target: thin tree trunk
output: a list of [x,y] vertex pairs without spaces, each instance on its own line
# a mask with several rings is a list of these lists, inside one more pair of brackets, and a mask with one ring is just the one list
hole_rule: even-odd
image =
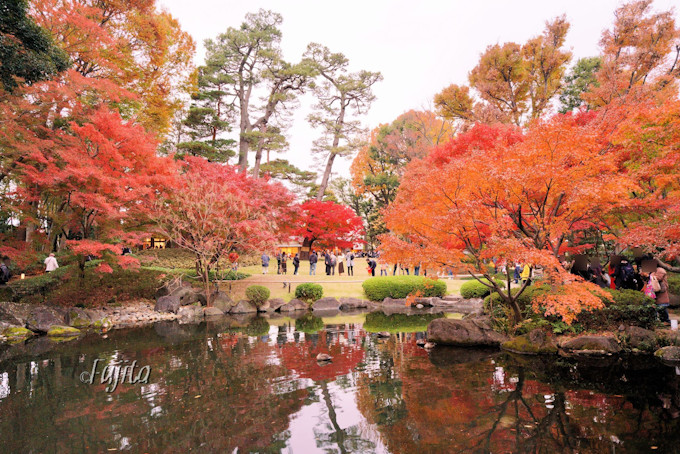
[[326,190],[328,186],[333,164],[336,154],[332,151],[328,158],[327,162],[322,179],[316,198],[317,201],[322,201]]

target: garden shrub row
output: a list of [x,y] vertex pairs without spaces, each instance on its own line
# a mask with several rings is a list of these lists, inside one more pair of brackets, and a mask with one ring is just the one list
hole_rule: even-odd
[[446,282],[421,276],[406,276],[393,276],[373,277],[364,281],[362,285],[365,294],[368,299],[372,301],[381,301],[387,298],[405,298],[410,295],[415,294],[425,297],[441,297],[445,295],[447,290]]

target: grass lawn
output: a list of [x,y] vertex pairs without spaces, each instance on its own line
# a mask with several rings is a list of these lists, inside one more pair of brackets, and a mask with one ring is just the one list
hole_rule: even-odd
[[[273,258],[268,274],[263,275],[261,266],[240,267],[239,271],[252,275],[244,280],[225,282],[220,285],[223,291],[229,291],[233,299],[240,299],[244,298],[246,286],[255,285],[263,285],[270,289],[272,298],[282,298],[287,301],[294,297],[295,288],[299,283],[312,282],[321,284],[324,289],[324,296],[365,298],[361,283],[370,276],[367,271],[366,261],[361,259],[355,260],[354,276],[347,276],[346,272],[341,276],[337,275],[325,276],[325,265],[317,263],[316,275],[309,276],[309,263],[305,261],[301,262],[299,274],[293,275],[293,267],[291,261],[288,262],[288,275],[276,275],[276,262]],[[457,279],[445,279],[448,294],[458,294],[460,287],[464,281]]]

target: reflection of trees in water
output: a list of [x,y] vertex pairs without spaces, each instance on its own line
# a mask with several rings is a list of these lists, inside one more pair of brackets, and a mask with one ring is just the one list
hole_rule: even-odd
[[[680,437],[678,416],[661,408],[662,403],[656,396],[661,387],[674,396],[666,406],[677,405],[678,394],[678,379],[666,371],[666,385],[650,379],[650,374],[660,373],[648,365],[638,371],[619,367],[583,368],[572,364],[556,365],[555,357],[548,360],[552,366],[547,368],[539,360],[520,364],[499,354],[472,350],[458,351],[454,349],[431,352],[430,360],[407,353],[414,341],[407,338],[404,343],[390,342],[377,345],[378,353],[394,360],[394,366],[385,365],[386,370],[401,378],[401,388],[397,387],[398,380],[386,380],[382,374],[364,370],[360,378],[366,385],[358,389],[359,408],[369,422],[377,425],[384,441],[391,451],[409,453],[430,452],[610,452],[614,449],[647,450],[653,445],[673,450]],[[402,401],[407,414],[388,419],[384,418],[386,404],[394,402],[397,408]],[[621,381],[624,371],[628,378]],[[371,357],[374,353],[369,349],[367,355]]]
[[[400,333],[381,340],[350,324],[329,325],[317,334],[295,332],[292,321],[276,329],[275,337],[259,336],[266,324],[250,317],[223,326],[157,325],[155,329],[109,333],[110,339],[87,338],[75,348],[65,345],[48,352],[41,341],[33,345],[39,356],[0,362],[0,431],[6,452],[95,451],[127,447],[134,451],[187,452],[190,448],[216,452],[277,452],[285,449],[294,433],[290,423],[305,405],[312,406],[318,424],[303,429],[315,433],[317,450],[333,452],[373,452],[382,444],[394,453],[446,452],[577,452],[646,451],[652,444],[672,453],[679,440],[680,383],[672,368],[661,368],[657,364],[597,363],[584,367],[561,361],[509,357],[494,351],[437,348],[429,353],[415,345],[418,333]],[[90,368],[95,358],[126,360],[152,366],[151,385],[120,385],[112,396],[104,392],[105,385],[83,385],[77,375]],[[355,401],[363,418],[346,422],[341,415]],[[317,364],[316,355],[321,352],[333,355],[332,364]],[[258,333],[258,337],[247,337],[244,332]]]

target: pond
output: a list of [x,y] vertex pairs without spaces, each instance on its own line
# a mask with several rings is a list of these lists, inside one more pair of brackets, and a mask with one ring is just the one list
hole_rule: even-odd
[[[111,331],[105,338],[95,333],[71,342],[56,344],[45,337],[0,350],[0,438],[3,452],[183,452],[402,453],[496,452],[678,452],[680,444],[680,371],[648,359],[627,358],[581,364],[565,360],[518,357],[493,350],[436,348],[428,352],[416,344],[429,320],[445,314],[388,315],[378,313],[322,318],[226,318],[198,325],[163,323],[144,328]],[[137,368],[110,392],[111,384],[100,380],[105,366],[133,364]],[[333,362],[322,365],[315,360],[318,353],[331,354]],[[390,338],[378,338],[375,331],[390,331]],[[90,384],[86,378],[93,369],[99,373]],[[148,382],[139,372],[148,365]]]

